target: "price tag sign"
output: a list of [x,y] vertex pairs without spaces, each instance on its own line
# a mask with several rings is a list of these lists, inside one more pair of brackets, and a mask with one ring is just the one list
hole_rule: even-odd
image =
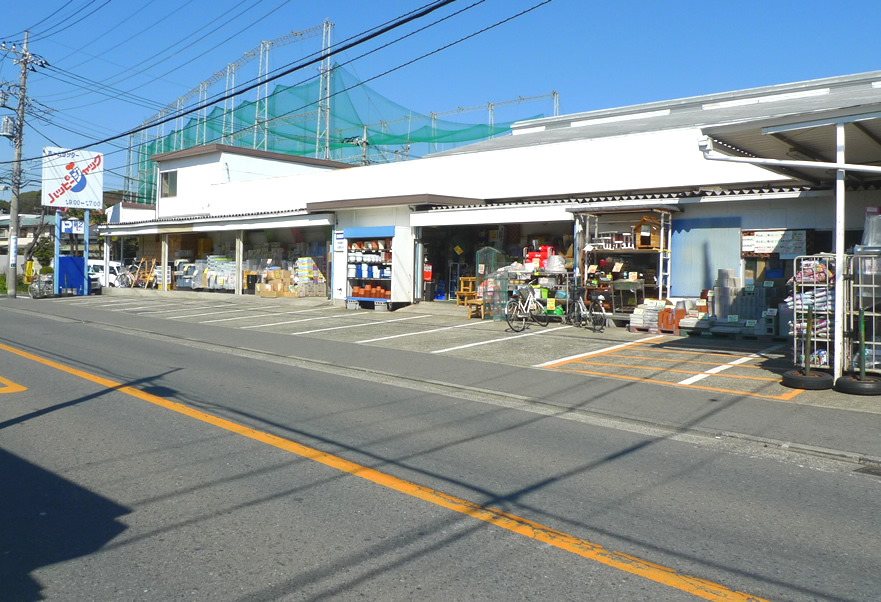
[[749,320],[746,320],[746,324],[745,322],[746,327],[755,327],[757,324],[757,320],[753,319]]
[[594,264],[593,264],[588,267],[587,273],[590,274],[595,274],[598,268],[598,265]]
[[555,310],[556,308],[555,299],[550,297],[547,301],[547,309],[551,311]]
[[727,319],[728,322],[738,322],[739,320],[739,316],[737,315],[729,315]]
[[766,312],[767,316],[776,316],[778,312],[778,309],[774,308],[770,309],[769,308]]
[[755,286],[753,285],[746,285],[744,288],[746,292],[752,292],[755,290]]
[[766,288],[771,288],[775,286],[774,282],[769,280],[765,280],[763,286]]

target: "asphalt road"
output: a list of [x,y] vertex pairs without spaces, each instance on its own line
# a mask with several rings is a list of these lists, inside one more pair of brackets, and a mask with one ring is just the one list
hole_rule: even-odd
[[[834,454],[808,455],[754,438],[709,435],[718,420],[785,434],[787,420],[807,443],[841,443],[837,449],[869,452],[877,414],[793,402],[535,369],[505,353],[470,356],[477,349],[432,353],[470,343],[424,338],[421,350],[365,339],[357,327],[300,334],[199,323],[192,315],[211,308],[172,313],[155,306],[123,312],[60,301],[0,300],[0,472],[5,491],[0,500],[0,600],[273,600],[364,599],[387,600],[659,600],[763,598],[777,600],[879,600],[879,475]],[[400,339],[403,321],[366,327]],[[456,324],[424,316],[446,338]],[[370,318],[397,320],[419,314],[394,313]],[[681,416],[650,416],[677,407]],[[842,427],[854,430],[848,441],[840,441]],[[695,429],[669,428],[685,420]],[[644,407],[662,396],[661,409]],[[555,358],[569,354],[557,344]],[[273,314],[266,323],[286,321]]]

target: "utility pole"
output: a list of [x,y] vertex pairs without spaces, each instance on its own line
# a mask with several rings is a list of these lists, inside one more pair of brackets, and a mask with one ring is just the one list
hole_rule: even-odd
[[17,274],[17,264],[19,225],[19,199],[21,184],[21,165],[23,145],[24,118],[25,114],[27,77],[31,56],[27,50],[28,34],[26,30],[23,46],[20,51],[16,50],[14,44],[11,49],[6,48],[4,43],[0,48],[0,50],[20,56],[17,60],[21,67],[14,139],[14,161],[12,167],[12,194],[10,206],[10,215],[8,245],[8,252],[9,262],[7,276],[7,297],[16,298]]

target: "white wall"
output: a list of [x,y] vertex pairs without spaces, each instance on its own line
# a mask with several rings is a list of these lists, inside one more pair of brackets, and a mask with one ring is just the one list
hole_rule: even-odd
[[533,196],[575,195],[630,190],[733,184],[782,179],[758,166],[706,161],[696,145],[701,131],[693,128],[525,147],[478,153],[467,153],[396,163],[360,167],[321,174],[312,174],[280,179],[277,184],[295,189],[312,202],[431,193],[474,198],[499,199]]
[[228,152],[224,152],[220,158],[219,164],[220,168],[220,179],[212,183],[224,183],[245,181],[318,172],[332,170],[336,168],[318,166],[237,154]]
[[157,218],[198,215],[223,215],[304,208],[306,200],[294,201],[291,197],[290,185],[278,181],[284,176],[294,176],[312,173],[330,171],[336,168],[255,157],[227,152],[220,152],[163,161],[160,167],[160,173],[177,170],[177,197],[157,199]]

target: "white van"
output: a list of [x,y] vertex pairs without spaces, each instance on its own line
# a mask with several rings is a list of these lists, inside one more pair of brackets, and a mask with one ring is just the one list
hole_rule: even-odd
[[96,277],[103,287],[116,286],[116,279],[121,270],[121,263],[113,261],[108,262],[108,273],[104,274],[104,261],[100,259],[88,259],[89,275]]

